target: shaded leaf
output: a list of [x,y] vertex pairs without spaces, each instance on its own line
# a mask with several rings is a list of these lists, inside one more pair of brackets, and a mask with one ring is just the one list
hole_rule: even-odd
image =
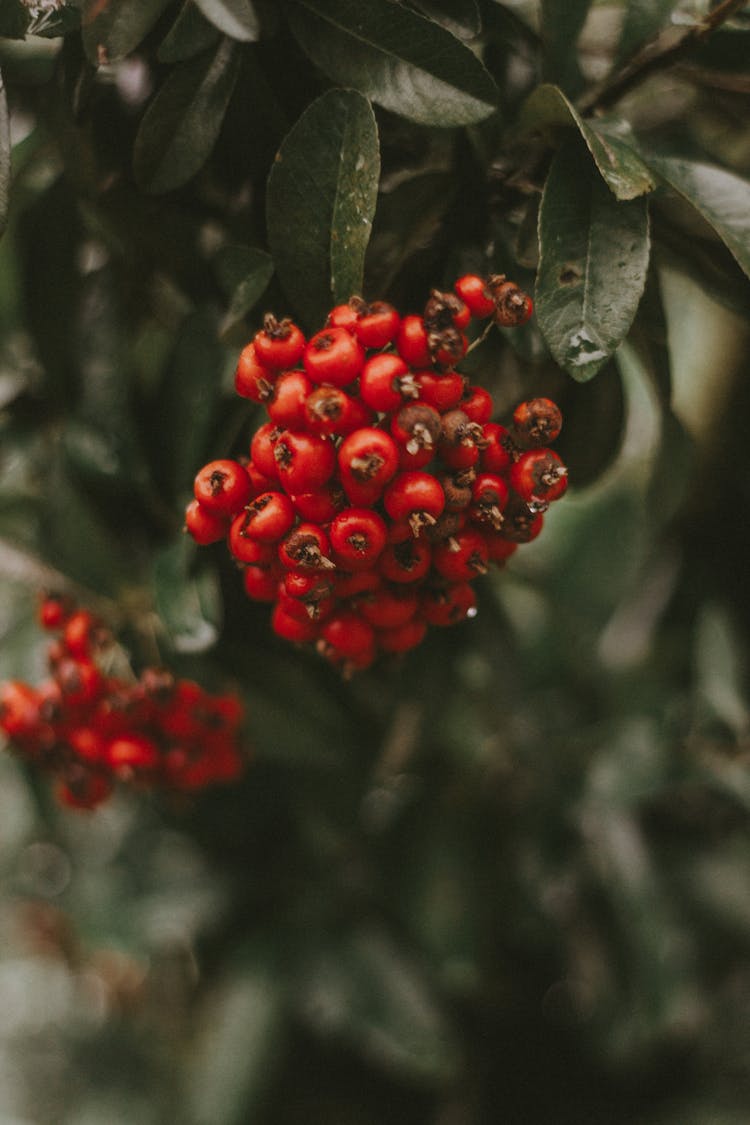
[[184,0],[183,5],[172,26],[160,44],[157,54],[159,60],[166,63],[176,63],[190,58],[212,46],[219,38],[219,31],[201,12],[193,0]]
[[565,144],[553,162],[544,191],[540,213],[540,256],[536,306],[538,323],[556,361],[576,379],[584,381],[596,374],[616,349],[630,328],[645,284],[649,255],[648,215],[645,199],[616,202],[601,180],[580,141]]
[[221,332],[225,332],[245,316],[256,304],[267,287],[274,271],[274,264],[269,254],[256,248],[238,245],[226,245],[219,250],[214,260],[214,268],[219,282],[230,301],[229,307],[222,323]]
[[321,323],[332,301],[338,303],[361,291],[364,260],[375,206],[380,163],[378,137],[374,115],[368,101],[354,91],[332,90],[318,98],[304,113],[283,142],[268,179],[267,204],[268,239],[279,278],[294,306],[313,324]]
[[573,105],[556,85],[546,84],[534,90],[522,107],[519,123],[523,130],[534,130],[573,125],[578,129],[607,185],[618,199],[630,199],[650,191],[655,187],[655,180],[639,156],[617,133],[618,123],[597,119],[587,120],[581,117]]
[[417,123],[445,127],[467,124],[484,119],[495,110],[498,94],[495,84],[479,59],[458,39],[428,19],[387,0],[371,0],[366,6],[355,0],[291,0],[288,17],[293,33],[314,63],[339,84],[351,86],[384,107]]
[[661,30],[671,12],[677,5],[677,0],[628,0],[620,38],[617,49],[616,62],[622,62]]
[[725,26],[717,30],[690,53],[689,60],[691,64],[720,71],[728,71],[738,74],[748,74],[750,70],[750,28],[732,28]]
[[404,181],[389,191],[379,196],[366,263],[367,290],[369,294],[380,294],[386,292],[399,272],[410,258],[427,247],[440,229],[441,219],[454,199],[458,189],[458,182],[450,172],[427,171]]
[[200,653],[211,647],[217,640],[221,615],[221,603],[218,583],[214,572],[204,568],[195,573],[190,572],[195,555],[195,545],[187,535],[183,535],[174,544],[157,555],[154,565],[154,598],[159,617],[174,651],[182,653]]
[[644,158],[650,167],[680,195],[690,203],[718,234],[745,273],[750,277],[750,182],[717,166],[675,158],[644,153]]
[[210,154],[217,137],[239,72],[240,62],[239,48],[229,39],[224,39],[213,53],[178,65],[160,88],[141,121],[134,147],[134,171],[140,185],[149,192],[165,192],[182,185],[198,171]]
[[544,70],[546,77],[558,83],[571,94],[576,94],[581,87],[582,78],[577,53],[577,40],[591,5],[591,0],[570,0],[562,4],[552,0],[541,0],[541,31],[544,53]]
[[97,66],[122,59],[138,46],[157,21],[171,0],[83,0],[81,14],[83,43],[86,55]]
[[22,0],[4,0],[0,10],[0,37],[14,39],[21,39],[25,36],[30,20],[29,12]]
[[481,17],[476,0],[411,0],[411,6],[415,8],[439,24],[459,38],[468,39],[476,37],[481,31]]
[[258,39],[260,28],[258,17],[254,9],[252,0],[194,0],[196,5],[208,20],[224,34],[235,40],[246,41],[254,41]]
[[8,214],[11,171],[11,155],[9,115],[4,85],[0,74],[0,236],[3,233],[7,224]]

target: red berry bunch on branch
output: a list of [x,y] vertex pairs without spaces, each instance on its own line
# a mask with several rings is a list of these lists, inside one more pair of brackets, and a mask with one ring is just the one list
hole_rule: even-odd
[[57,634],[48,651],[49,679],[35,687],[18,680],[0,683],[0,727],[17,753],[55,776],[59,801],[75,808],[93,808],[109,796],[116,781],[128,781],[140,787],[189,791],[236,778],[244,766],[238,738],[243,706],[234,694],[212,695],[190,680],[178,679],[165,670],[150,667],[131,679],[105,674],[102,660],[113,641],[112,634],[86,610],[75,608],[63,597],[44,597],[39,614],[41,626]]
[[468,350],[466,330],[473,316],[507,327],[526,323],[532,312],[531,298],[502,276],[487,281],[469,274],[457,281],[453,292],[433,291],[422,315],[401,316],[386,302],[365,303],[359,296],[330,310],[325,327],[307,340],[296,324],[267,315],[262,328],[240,354],[235,377],[236,393],[264,406],[269,418],[253,434],[248,460],[213,460],[197,473],[185,528],[200,545],[224,540],[241,570],[248,597],[273,604],[272,629],[288,641],[314,644],[319,652],[346,671],[367,668],[379,654],[403,653],[420,643],[430,625],[447,627],[475,613],[474,579],[540,533],[545,509],[566,490],[566,468],[548,445],[559,435],[562,419],[556,404],[541,398],[520,404],[507,428],[492,421],[492,396],[455,369]]

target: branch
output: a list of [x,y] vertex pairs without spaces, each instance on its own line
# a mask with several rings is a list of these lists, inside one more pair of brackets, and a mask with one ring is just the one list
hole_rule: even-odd
[[609,107],[652,74],[670,67],[690,53],[695,47],[704,41],[738,10],[745,7],[747,0],[723,0],[701,20],[675,35],[674,29],[667,29],[645,45],[624,67],[583,98],[578,105],[579,111],[589,114]]

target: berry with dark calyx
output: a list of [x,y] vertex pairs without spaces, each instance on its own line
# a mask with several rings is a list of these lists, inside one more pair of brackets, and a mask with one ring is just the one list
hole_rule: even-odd
[[353,571],[370,567],[375,563],[387,543],[387,529],[383,518],[371,508],[350,508],[343,509],[331,522],[328,533],[336,564],[346,570]]
[[264,317],[263,328],[254,337],[255,354],[258,361],[265,366],[273,370],[289,369],[297,364],[302,357],[305,347],[305,337],[299,328],[289,319],[278,320],[270,313]]
[[255,470],[264,476],[267,480],[278,481],[278,466],[275,454],[275,445],[284,430],[271,421],[261,425],[253,436],[250,447],[251,463]]
[[433,553],[433,565],[438,574],[452,582],[463,582],[470,581],[478,575],[486,573],[488,568],[489,552],[485,536],[479,531],[468,526],[446,541],[435,546]]
[[335,565],[329,557],[330,545],[326,533],[317,525],[303,522],[297,525],[282,541],[279,547],[279,559],[283,567],[289,570],[315,570],[334,569]]
[[224,459],[210,462],[199,471],[194,480],[194,497],[205,509],[215,514],[231,517],[245,505],[250,498],[252,487],[245,467],[235,460]]
[[276,603],[281,611],[289,617],[304,622],[312,621],[321,624],[333,613],[334,604],[330,598],[298,598],[289,595],[281,583],[277,590]]
[[293,495],[291,498],[294,508],[302,520],[322,525],[329,523],[346,504],[346,496],[338,484],[329,482],[314,492]]
[[237,394],[259,404],[266,402],[271,396],[275,380],[275,372],[259,361],[254,343],[250,343],[241,351],[235,372],[234,385]]
[[439,481],[432,475],[418,471],[405,471],[396,475],[386,488],[383,495],[383,503],[387,513],[394,521],[407,520],[415,537],[419,536],[421,530],[430,524],[434,524],[445,508],[445,495]]
[[568,485],[567,469],[558,455],[552,450],[542,448],[528,450],[522,454],[510,469],[510,483],[515,492],[525,501],[553,502],[564,494]]
[[345,387],[354,381],[361,371],[365,358],[365,351],[359,340],[344,328],[332,327],[324,329],[309,340],[304,350],[303,361],[306,372],[314,384],[327,383],[334,386]]
[[363,427],[345,438],[338,450],[337,456],[343,488],[352,503],[357,506],[368,506],[377,501],[387,483],[398,469],[399,458],[396,444],[390,435],[374,427]]
[[432,362],[428,338],[428,333],[423,318],[415,315],[407,315],[401,319],[395,342],[397,351],[404,361],[413,369],[428,368]]
[[[235,518],[230,529],[230,548],[236,557],[242,557],[235,549],[240,539],[249,539],[268,544],[276,543],[293,527],[296,514],[292,501],[286,494],[276,491],[268,491],[254,498]],[[252,558],[245,561],[257,561]]]
[[424,310],[424,322],[427,334],[428,349],[432,363],[441,368],[452,368],[461,360],[466,353],[468,342],[462,330],[470,318],[470,312],[461,299],[454,294],[433,290]]
[[545,446],[551,443],[558,437],[562,427],[562,415],[558,406],[551,399],[540,397],[520,403],[515,409],[513,415],[513,439],[522,448],[536,448]]
[[508,328],[519,327],[527,323],[533,314],[533,299],[514,282],[507,280],[504,275],[496,275],[488,280],[488,287],[493,297],[495,305],[495,322],[498,326]]
[[[315,388],[308,396],[304,405],[304,415],[307,428],[314,433],[326,435],[341,435],[355,429],[360,415],[360,404],[339,387],[324,385]],[[355,410],[357,417],[352,419]]]
[[501,535],[512,542],[518,544],[528,543],[537,537],[542,531],[544,519],[543,513],[520,500],[510,503],[506,507]]
[[463,410],[457,408],[447,412],[442,416],[441,429],[441,438],[438,449],[440,456],[449,469],[466,469],[476,464],[479,459],[480,450],[484,440],[483,428],[480,424],[473,422]]
[[356,334],[357,312],[355,307],[350,302],[338,305],[331,309],[326,318],[325,327],[341,327],[347,329],[352,335]]
[[443,474],[438,478],[444,493],[446,512],[458,512],[467,508],[471,503],[473,498],[472,491],[472,484],[476,477],[476,471],[472,468],[452,473]]
[[503,512],[508,501],[509,489],[505,479],[499,475],[480,472],[471,486],[472,502],[469,511],[470,518],[480,523],[489,525],[497,531],[503,526]]
[[280,375],[274,387],[266,408],[272,423],[283,429],[306,429],[306,402],[313,389],[313,383],[303,371],[286,371]]
[[368,304],[358,297],[352,297],[349,303],[356,313],[356,319],[354,325],[354,330],[362,345],[368,349],[380,349],[385,347],[393,341],[399,328],[400,318],[396,309],[391,305],[383,301],[376,301]]
[[476,608],[476,595],[469,581],[453,582],[441,587],[427,589],[423,594],[420,605],[420,612],[426,622],[431,625],[443,627],[454,625],[475,614]]
[[287,597],[299,600],[307,605],[320,603],[331,597],[334,587],[334,580],[331,571],[286,571],[282,580],[284,591]]
[[420,401],[403,407],[393,417],[391,423],[391,434],[398,445],[403,447],[408,454],[415,456],[424,450],[430,455],[427,460],[431,458],[442,433],[441,415],[432,407]]
[[359,393],[364,403],[372,410],[379,413],[389,413],[398,409],[403,405],[405,400],[417,398],[419,393],[415,379],[404,360],[398,354],[385,352],[369,358],[365,363],[360,376],[359,385]]
[[417,539],[413,538],[402,542],[389,544],[384,550],[378,562],[378,567],[383,577],[392,582],[405,583],[417,582],[424,578],[429,571],[432,560],[432,547],[421,537]]
[[329,437],[286,430],[277,439],[273,449],[279,480],[288,494],[292,495],[315,491],[324,486],[332,476],[336,465],[336,450]]
[[468,307],[472,315],[481,319],[487,318],[495,313],[496,306],[492,295],[484,279],[476,275],[467,274],[458,279],[454,286],[455,291]]

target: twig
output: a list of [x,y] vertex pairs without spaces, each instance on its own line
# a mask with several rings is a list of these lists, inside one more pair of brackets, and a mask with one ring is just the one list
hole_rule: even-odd
[[580,100],[578,108],[583,113],[590,114],[608,107],[619,100],[637,85],[656,72],[672,66],[712,34],[737,11],[746,6],[747,0],[723,0],[701,20],[690,26],[675,38],[674,29],[668,29],[649,42],[627,63],[616,73]]

